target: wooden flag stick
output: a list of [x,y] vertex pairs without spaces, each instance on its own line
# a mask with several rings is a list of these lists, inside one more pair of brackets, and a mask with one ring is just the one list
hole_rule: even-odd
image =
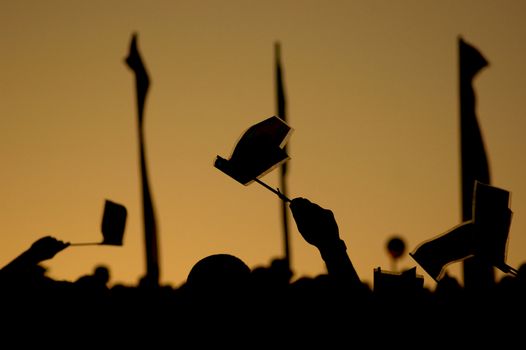
[[278,188],[277,190],[271,187],[265,183],[260,180],[256,178],[254,180],[258,183],[274,193],[281,199],[286,202],[291,202],[291,200],[282,193],[281,193]]
[[95,245],[100,245],[103,243],[99,242],[92,242],[88,243],[72,243],[68,246],[78,246]]

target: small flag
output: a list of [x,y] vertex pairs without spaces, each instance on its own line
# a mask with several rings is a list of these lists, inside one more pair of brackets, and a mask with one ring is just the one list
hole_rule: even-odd
[[509,267],[506,263],[508,237],[513,213],[509,208],[510,194],[508,191],[487,185],[480,182],[476,182],[473,210],[475,227],[477,228],[476,247],[476,255],[504,272],[509,272]]
[[123,238],[125,229],[127,214],[126,208],[122,205],[106,199],[104,210],[101,226],[101,230],[103,237],[103,242],[100,244],[107,245],[112,245],[123,246]]
[[509,272],[513,269],[505,263],[507,244],[512,212],[508,207],[509,201],[509,192],[480,182],[476,182],[473,201],[473,211],[475,215],[473,219],[464,222],[445,233],[435,238],[420,244],[410,255],[432,278],[438,281],[443,277],[446,266],[454,262],[463,260],[469,257],[475,256],[500,269],[504,272]]
[[284,149],[283,149],[293,129],[289,126],[280,118],[273,116],[254,125],[244,132],[240,139],[237,143],[231,156],[228,160],[219,156],[215,159],[214,166],[239,182],[244,185],[248,185],[260,177],[266,174],[290,158]]
[[433,278],[438,282],[443,276],[447,265],[464,259],[474,254],[473,233],[473,223],[469,221],[455,227],[449,231],[435,238],[420,244],[414,251],[408,254]]
[[104,245],[122,246],[127,217],[127,210],[125,206],[107,199],[106,198],[101,223],[101,231],[103,239],[101,242],[93,242],[71,243],[70,246]]

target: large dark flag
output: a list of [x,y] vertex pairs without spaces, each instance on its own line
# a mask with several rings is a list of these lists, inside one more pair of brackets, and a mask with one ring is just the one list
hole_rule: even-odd
[[509,205],[509,192],[480,182],[476,182],[474,197],[472,203],[474,215],[472,219],[464,222],[441,235],[419,245],[410,255],[432,278],[438,281],[443,277],[446,267],[452,263],[474,257],[488,265],[497,268],[506,273],[511,273],[515,270],[506,264],[506,255],[508,238],[512,215]]
[[[458,41],[459,63],[459,87],[460,119],[460,141],[462,221],[468,221],[473,217],[472,202],[475,180],[486,184],[490,184],[490,173],[484,144],[476,113],[476,96],[473,86],[473,81],[477,74],[489,64],[482,54],[474,47],[459,37]],[[494,272],[492,266],[475,258],[464,261],[464,285],[468,288],[484,288],[494,283]]]
[[140,156],[140,163],[142,182],[143,212],[147,271],[143,282],[147,285],[155,287],[159,285],[159,271],[157,235],[157,229],[153,204],[149,187],[147,172],[144,141],[143,122],[143,118],[145,102],[150,82],[149,77],[138,50],[137,45],[137,34],[133,34],[128,55],[125,61],[128,67],[135,73],[137,102]]
[[[275,42],[275,68],[276,74],[275,78],[276,86],[276,94],[277,116],[287,123],[286,108],[286,98],[285,93],[283,73],[281,61],[281,46],[279,42]],[[289,211],[286,201],[281,201],[281,207],[283,227],[284,247],[284,252],[286,263],[290,271],[290,250],[289,227]],[[280,168],[280,188],[282,193],[287,197],[287,180],[286,182],[287,166],[288,162],[283,162]],[[283,149],[287,153],[287,145],[286,144]]]
[[283,200],[290,201],[287,197],[262,182],[259,178],[263,176],[283,163],[290,159],[284,148],[293,129],[281,119],[275,116],[273,116],[253,125],[244,132],[239,140],[236,144],[230,158],[226,159],[218,155],[214,163],[214,166],[245,186],[250,184],[255,181],[263,185],[278,195]]

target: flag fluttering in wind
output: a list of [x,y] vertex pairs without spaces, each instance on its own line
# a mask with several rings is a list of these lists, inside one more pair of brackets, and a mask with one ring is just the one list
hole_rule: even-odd
[[153,204],[149,187],[144,142],[143,119],[145,102],[150,82],[149,77],[138,50],[137,43],[137,34],[133,34],[128,55],[125,60],[126,64],[135,73],[136,87],[137,103],[139,138],[140,163],[142,182],[143,212],[147,270],[146,275],[143,281],[145,285],[155,287],[159,285],[159,264],[157,234],[157,228]]
[[410,255],[435,281],[439,281],[443,276],[447,265],[471,257],[476,257],[490,265],[495,267],[506,273],[516,273],[516,270],[506,264],[506,254],[509,231],[511,223],[512,213],[509,207],[509,192],[480,182],[476,182],[474,195],[472,203],[474,215],[473,219],[464,222],[441,235],[419,245]]
[[[460,133],[461,182],[462,221],[467,221],[473,218],[472,202],[475,180],[490,185],[490,172],[486,152],[480,127],[477,119],[476,106],[476,96],[473,84],[474,79],[480,71],[490,64],[479,50],[459,37],[458,40],[459,74]],[[464,285],[468,288],[482,289],[491,286],[494,281],[494,269],[484,261],[480,261],[477,257],[464,260]]]
[[290,201],[287,197],[262,182],[259,178],[263,176],[290,158],[284,149],[284,146],[288,140],[293,129],[281,119],[275,116],[272,116],[252,126],[245,131],[237,143],[229,160],[217,155],[214,166],[245,186],[250,184],[255,181],[261,184],[279,196],[283,200]]
[[127,211],[126,206],[107,199],[105,201],[101,224],[101,230],[103,239],[101,242],[85,243],[72,243],[71,246],[92,245],[107,245],[122,246],[127,217]]

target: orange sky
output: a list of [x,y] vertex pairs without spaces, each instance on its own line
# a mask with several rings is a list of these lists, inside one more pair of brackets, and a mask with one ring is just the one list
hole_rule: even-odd
[[[289,198],[303,196],[333,211],[353,262],[363,280],[372,282],[373,268],[392,269],[385,248],[387,238],[396,233],[405,238],[409,250],[460,223],[457,39],[459,35],[482,52],[491,64],[475,78],[478,117],[487,148],[493,185],[511,191],[513,218],[508,248],[508,264],[515,267],[526,261],[526,169],[524,161],[526,121],[524,103],[526,95],[526,26],[524,22],[526,3],[519,1],[243,1],[78,1],[8,1],[0,3],[0,94],[3,109],[0,121],[0,153],[3,164],[0,208],[3,231],[0,241],[0,263],[5,264],[44,234],[72,242],[101,241],[100,225],[105,198],[127,206],[128,218],[123,247],[71,247],[46,263],[51,277],[72,280],[91,272],[96,264],[109,265],[113,283],[136,283],[145,272],[135,99],[133,74],[124,64],[132,32],[139,32],[139,47],[152,81],[145,112],[145,136],[150,185],[158,219],[162,282],[178,286],[196,261],[212,253],[226,252],[239,256],[251,267],[268,264],[283,252],[278,198],[257,184],[244,187],[212,166],[216,155],[228,156],[241,133],[249,126],[275,114],[273,44],[281,41],[289,124],[295,129],[289,141]],[[291,254],[296,278],[326,271],[316,249],[303,241],[292,222]],[[277,170],[262,179],[272,187],[278,186]],[[400,269],[417,265],[407,254],[399,263]],[[418,266],[417,271],[431,287],[435,284]],[[447,270],[458,275],[460,263]]]

